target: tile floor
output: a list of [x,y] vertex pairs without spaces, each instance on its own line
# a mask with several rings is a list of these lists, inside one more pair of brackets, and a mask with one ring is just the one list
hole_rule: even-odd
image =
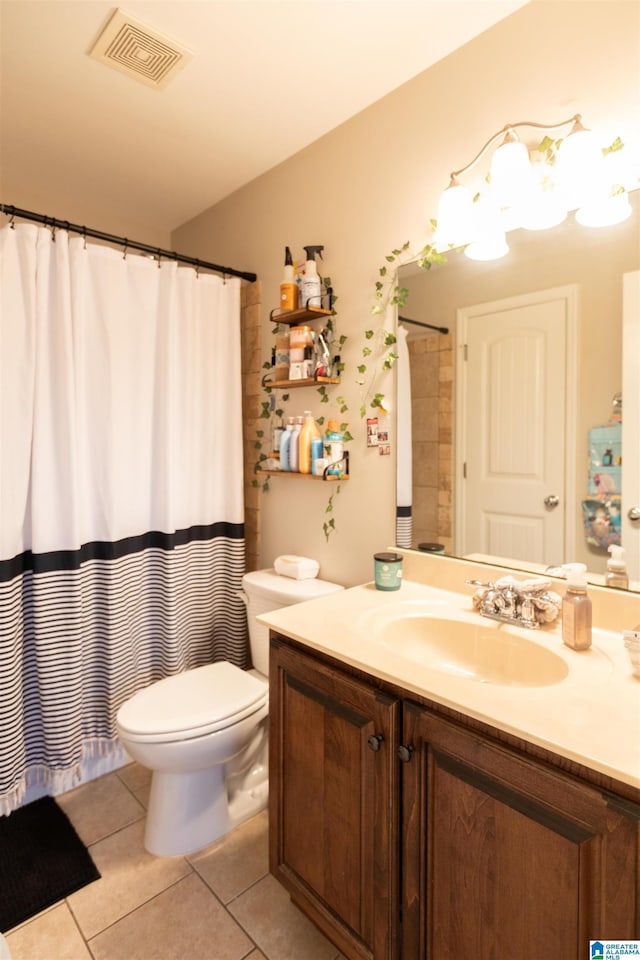
[[184,857],[156,858],[143,849],[144,817],[149,788],[149,772],[133,763],[56,798],[91,853],[102,877],[5,934],[12,960],[345,960],[339,952],[292,904],[286,892],[268,873],[267,815],[264,811],[203,851]]

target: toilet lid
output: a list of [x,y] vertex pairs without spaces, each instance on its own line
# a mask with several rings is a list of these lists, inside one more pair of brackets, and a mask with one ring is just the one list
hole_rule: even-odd
[[268,698],[268,686],[266,682],[226,661],[220,661],[163,679],[138,692],[119,709],[117,720],[119,728],[133,738],[149,740],[167,740],[183,738],[184,734],[199,736],[222,729],[254,713],[262,707]]

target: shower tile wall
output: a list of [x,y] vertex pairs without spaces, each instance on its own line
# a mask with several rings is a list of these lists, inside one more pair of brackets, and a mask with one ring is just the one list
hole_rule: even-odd
[[261,281],[242,284],[241,297],[242,388],[243,400],[244,492],[246,556],[246,570],[251,571],[259,568],[260,538],[260,505],[259,488],[252,486],[254,478],[253,468],[256,458],[255,443],[261,409],[261,375],[262,371],[260,309],[261,303]]
[[453,359],[451,335],[436,335],[408,341],[411,373],[413,477],[413,546],[425,541],[442,543],[449,553],[452,545],[452,430],[453,404]]

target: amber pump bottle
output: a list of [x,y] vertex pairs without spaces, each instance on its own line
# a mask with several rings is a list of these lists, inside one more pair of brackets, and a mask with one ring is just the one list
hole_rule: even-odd
[[571,564],[568,575],[566,591],[562,603],[562,637],[564,644],[573,649],[579,651],[588,649],[592,643],[592,604],[588,596],[585,575],[587,566],[583,564]]

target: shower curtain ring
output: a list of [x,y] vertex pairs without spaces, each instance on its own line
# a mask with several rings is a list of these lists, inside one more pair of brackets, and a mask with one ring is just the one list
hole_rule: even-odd
[[123,260],[126,260],[127,254],[128,243],[128,239],[124,237],[123,254]]
[[196,265],[195,263],[196,268],[195,271],[196,275],[196,279],[199,279],[200,273],[200,262],[197,258],[196,261]]
[[161,267],[161,250],[159,247],[157,250],[157,264],[159,270]]

